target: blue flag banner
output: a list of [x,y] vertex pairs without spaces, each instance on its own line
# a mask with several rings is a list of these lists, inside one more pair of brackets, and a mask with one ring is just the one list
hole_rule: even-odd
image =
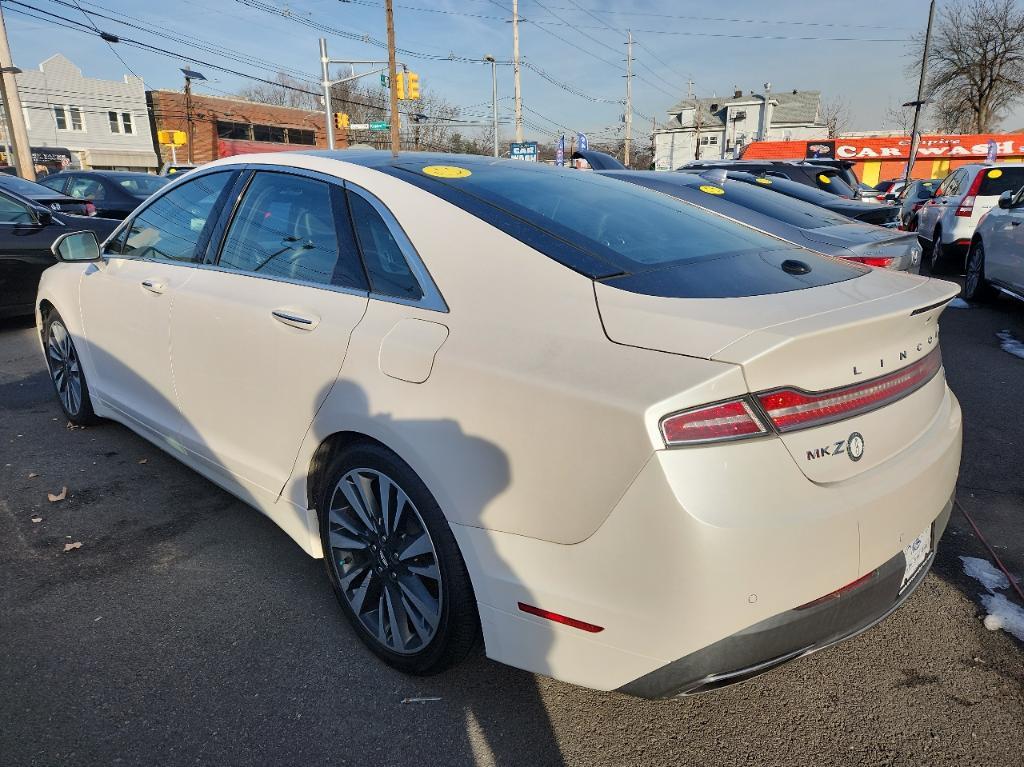
[[577,140],[577,149],[580,151],[585,151],[589,149],[588,140],[586,135],[582,133],[578,133]]
[[562,135],[559,140],[556,150],[556,166],[564,166],[565,140],[564,135]]

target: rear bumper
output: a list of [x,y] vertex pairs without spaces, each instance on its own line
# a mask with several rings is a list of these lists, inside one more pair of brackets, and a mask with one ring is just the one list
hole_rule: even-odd
[[937,544],[948,522],[953,502],[952,497],[932,526],[932,553],[911,581],[901,590],[905,560],[902,552],[882,564],[871,579],[820,604],[805,608],[797,608],[769,618],[643,676],[619,688],[619,692],[646,698],[657,698],[699,693],[742,682],[790,661],[849,639],[880,623],[906,601],[923,580],[933,563]]

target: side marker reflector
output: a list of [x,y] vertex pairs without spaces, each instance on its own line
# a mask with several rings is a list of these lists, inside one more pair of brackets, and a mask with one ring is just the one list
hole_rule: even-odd
[[523,612],[591,633],[597,633],[603,631],[603,627],[539,608],[534,606],[519,602],[517,607]]

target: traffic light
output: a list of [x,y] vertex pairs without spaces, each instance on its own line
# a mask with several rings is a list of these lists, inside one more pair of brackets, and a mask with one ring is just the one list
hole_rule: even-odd
[[339,129],[348,128],[350,124],[350,118],[348,114],[339,112],[334,114],[335,122],[335,127]]
[[394,84],[397,100],[403,100],[406,98],[405,93],[405,76],[403,72],[398,72],[395,76],[395,80]]
[[419,80],[418,74],[410,71],[407,75],[408,99],[412,100],[419,99],[420,95]]

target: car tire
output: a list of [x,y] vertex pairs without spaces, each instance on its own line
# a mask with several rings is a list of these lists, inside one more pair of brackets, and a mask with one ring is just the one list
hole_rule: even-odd
[[933,273],[939,273],[946,265],[946,257],[941,237],[942,237],[941,229],[936,228],[934,232],[929,253],[930,268]]
[[458,663],[468,655],[480,635],[479,618],[469,576],[453,534],[437,502],[415,472],[395,454],[378,443],[362,442],[340,449],[326,465],[317,506],[325,564],[338,601],[360,639],[380,658],[399,671],[417,675],[435,674]]
[[101,420],[94,413],[88,386],[74,342],[62,318],[56,310],[52,310],[46,314],[43,324],[43,341],[48,373],[57,393],[59,403],[67,418],[72,424],[82,426],[95,424]]
[[986,280],[984,263],[985,255],[983,243],[980,239],[976,239],[971,245],[967,258],[963,296],[966,300],[978,302],[988,301],[994,297],[995,291],[991,284]]

